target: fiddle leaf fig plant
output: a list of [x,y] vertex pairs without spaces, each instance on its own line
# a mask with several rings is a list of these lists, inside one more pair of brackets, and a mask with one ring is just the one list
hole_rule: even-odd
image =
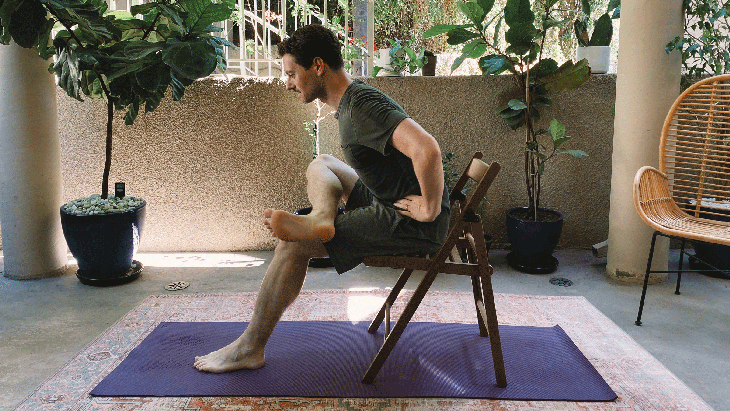
[[127,110],[124,116],[125,124],[132,125],[142,108],[147,112],[155,111],[169,89],[175,102],[183,97],[185,88],[199,78],[206,77],[217,68],[224,71],[227,65],[223,46],[235,46],[229,42],[212,34],[223,30],[213,24],[229,19],[234,10],[236,0],[158,0],[131,7],[131,11],[109,11],[105,0],[0,0],[0,43],[8,45],[11,40],[21,47],[37,50],[40,57],[47,60],[55,55],[55,63],[50,64],[49,71],[55,73],[59,86],[71,97],[83,102],[82,94],[88,97],[105,100],[107,109],[105,166],[102,181],[101,199],[107,200],[112,149],[112,124],[115,110]]
[[[565,148],[565,144],[572,138],[565,134],[565,127],[555,119],[551,120],[548,128],[540,130],[541,110],[553,104],[552,93],[577,88],[584,84],[590,76],[590,70],[585,59],[575,63],[571,59],[560,65],[554,60],[543,56],[548,30],[570,23],[557,14],[561,13],[555,6],[558,0],[544,0],[535,9],[529,0],[507,0],[503,10],[492,13],[495,0],[473,0],[460,4],[461,11],[470,23],[459,25],[436,25],[424,33],[424,37],[446,34],[448,44],[462,45],[462,53],[452,66],[453,71],[468,58],[478,59],[483,75],[496,75],[504,73],[512,75],[518,86],[512,98],[505,104],[497,107],[496,111],[513,131],[524,127],[524,175],[530,219],[538,220],[537,211],[540,205],[541,179],[546,169],[546,164],[557,155],[566,154],[576,158],[588,156],[584,151]],[[501,47],[498,38],[503,22],[508,26],[505,35],[506,46]],[[494,27],[496,35],[488,35],[489,27]]]

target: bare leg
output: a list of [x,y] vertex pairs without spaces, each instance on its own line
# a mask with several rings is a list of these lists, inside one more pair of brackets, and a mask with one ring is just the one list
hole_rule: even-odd
[[304,242],[280,242],[276,249],[274,256],[268,268],[259,292],[251,321],[242,335],[230,344],[218,350],[201,357],[196,357],[194,365],[198,370],[216,373],[228,372],[240,369],[255,369],[265,366],[264,348],[275,327],[285,310],[295,299],[301,290],[306,275],[308,258],[326,256],[326,251],[322,243]]
[[312,206],[312,213],[302,216],[294,215],[282,210],[276,210],[268,209],[264,211],[265,225],[271,231],[273,236],[285,241],[307,241],[328,242],[334,235],[334,221],[337,214],[337,207],[340,201],[347,198],[358,178],[354,170],[341,161],[329,155],[321,155],[311,162],[307,170],[307,193]]

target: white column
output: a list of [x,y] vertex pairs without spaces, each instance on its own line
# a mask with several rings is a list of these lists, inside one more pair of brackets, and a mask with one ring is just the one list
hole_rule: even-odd
[[[637,170],[644,165],[658,166],[658,153],[661,129],[668,110],[680,92],[681,56],[677,51],[667,55],[664,46],[673,38],[683,33],[682,0],[622,0],[618,60],[613,148],[607,273],[610,277],[627,282],[643,282],[653,231],[640,219],[633,204],[632,190],[634,177]],[[667,270],[668,241],[659,237],[654,255],[653,268],[657,270]],[[652,275],[652,283],[666,280],[667,274]]]
[[42,60],[35,51],[22,48],[12,43],[8,46],[0,44],[0,221],[4,261],[4,276],[14,279],[31,279],[48,277],[60,274],[67,264],[66,247],[60,224],[59,208],[62,204],[62,187],[60,149],[57,116],[56,87],[53,75],[48,72],[49,61]]

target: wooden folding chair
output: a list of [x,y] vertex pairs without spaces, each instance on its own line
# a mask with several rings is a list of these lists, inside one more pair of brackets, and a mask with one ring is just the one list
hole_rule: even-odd
[[[661,136],[659,159],[659,170],[649,166],[643,167],[637,172],[634,183],[634,204],[639,215],[654,230],[636,324],[640,325],[650,273],[678,272],[675,294],[679,294],[686,240],[691,240],[730,246],[730,223],[702,217],[717,216],[726,217],[730,198],[730,75],[722,75],[709,78],[696,83],[679,96],[666,117]],[[682,241],[678,271],[652,271],[651,266],[657,235],[678,239]]]
[[[481,336],[490,337],[491,349],[497,384],[500,388],[507,385],[491,279],[493,269],[488,260],[486,245],[480,217],[475,211],[501,168],[495,161],[489,165],[481,161],[482,153],[476,152],[450,194],[452,213],[459,212],[458,216],[453,219],[448,236],[441,248],[430,257],[389,256],[375,256],[365,258],[364,264],[368,266],[402,268],[403,271],[381,309],[369,327],[369,333],[375,333],[385,319],[385,341],[362,379],[363,383],[372,383],[381,368],[436,277],[438,273],[466,275],[471,277],[478,322]],[[420,270],[426,273],[392,329],[390,331],[390,309],[414,270]],[[476,182],[476,187],[468,199],[462,192],[469,180]],[[465,255],[467,261],[461,262],[461,255]],[[456,210],[454,206],[458,201],[459,206]]]

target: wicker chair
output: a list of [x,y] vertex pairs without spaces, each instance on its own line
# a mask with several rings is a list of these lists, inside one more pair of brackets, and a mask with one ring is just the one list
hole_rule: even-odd
[[[679,294],[686,240],[690,240],[725,245],[730,245],[730,223],[712,219],[719,217],[727,218],[730,195],[730,75],[722,75],[703,80],[693,85],[678,97],[667,116],[662,130],[659,160],[659,170],[646,166],[637,171],[634,183],[634,204],[641,218],[655,230],[652,240],[636,325],[640,325],[650,273],[678,272],[675,294]],[[682,240],[678,271],[650,271],[657,235]]]

